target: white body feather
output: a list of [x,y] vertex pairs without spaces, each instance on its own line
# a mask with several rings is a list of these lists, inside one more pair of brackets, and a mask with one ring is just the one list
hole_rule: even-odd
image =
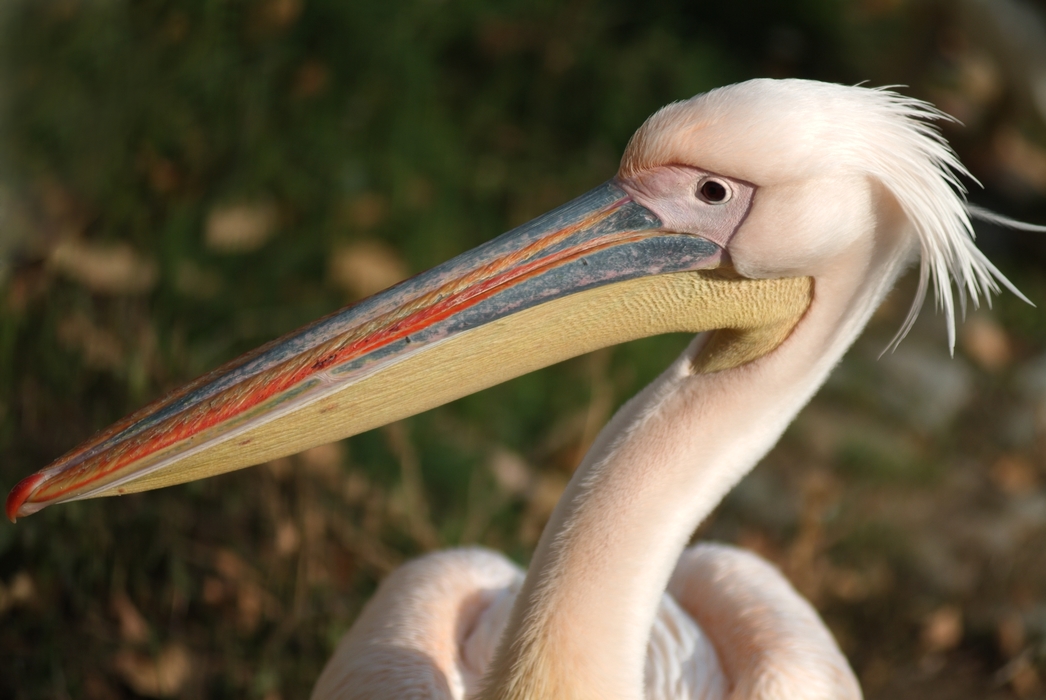
[[[645,664],[645,696],[647,700],[725,700],[732,697],[771,700],[802,697],[808,700],[856,700],[861,695],[847,663],[817,615],[776,569],[755,555],[729,546],[702,544],[684,552],[668,591],[662,597],[647,644]],[[505,628],[525,574],[500,554],[481,549],[460,549],[428,555],[403,566],[386,579],[328,663],[312,694],[312,700],[358,700],[383,698],[461,700],[475,696]],[[757,662],[758,669],[746,671],[749,687],[739,694],[720,661],[713,639],[746,647],[726,650],[731,657],[742,655]],[[694,618],[706,620],[707,632]],[[760,635],[745,627],[758,626]]]

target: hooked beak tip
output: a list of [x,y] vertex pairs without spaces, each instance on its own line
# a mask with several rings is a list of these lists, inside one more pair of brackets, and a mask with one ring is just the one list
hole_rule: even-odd
[[27,516],[41,509],[43,505],[29,504],[25,503],[43,481],[47,478],[46,474],[37,473],[23,479],[12,489],[7,498],[5,508],[7,516],[12,523],[16,522],[19,516]]

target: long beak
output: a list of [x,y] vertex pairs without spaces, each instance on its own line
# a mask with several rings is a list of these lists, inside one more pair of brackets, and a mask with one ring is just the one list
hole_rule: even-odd
[[723,329],[694,361],[696,371],[715,371],[741,364],[774,349],[787,335],[810,303],[810,279],[743,280],[722,267],[723,249],[703,237],[664,230],[658,218],[612,180],[565,205],[441,265],[238,358],[122,420],[14,487],[5,506],[11,520],[55,503],[153,489],[253,465],[386,424],[559,361],[620,342],[666,332]]

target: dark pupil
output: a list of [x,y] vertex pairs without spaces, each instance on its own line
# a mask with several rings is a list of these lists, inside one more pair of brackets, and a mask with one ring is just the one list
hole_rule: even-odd
[[700,192],[705,199],[710,202],[720,202],[724,200],[726,196],[726,188],[720,183],[713,180],[708,180],[702,186]]

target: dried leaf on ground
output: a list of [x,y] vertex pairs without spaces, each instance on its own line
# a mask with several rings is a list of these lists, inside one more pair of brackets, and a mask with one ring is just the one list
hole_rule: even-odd
[[25,571],[18,571],[5,587],[0,581],[0,614],[12,607],[29,605],[33,603],[37,595],[36,586],[30,574]]
[[223,253],[244,253],[259,249],[267,242],[275,231],[278,221],[278,211],[273,204],[266,202],[249,202],[224,205],[213,208],[207,217],[205,225],[205,244],[209,249]]
[[1043,680],[1031,659],[1029,653],[1023,653],[1003,667],[997,674],[997,679],[1000,684],[1008,684],[1019,699],[1040,697],[1043,686]]
[[406,278],[409,273],[406,265],[395,250],[386,244],[376,241],[361,241],[337,248],[331,256],[329,264],[329,278],[334,285],[356,298],[369,296],[390,286]]
[[955,606],[947,605],[934,610],[923,619],[922,624],[921,642],[925,651],[931,653],[937,653],[951,650],[958,646],[962,639],[963,633],[963,617],[961,609]]
[[112,610],[118,620],[121,638],[126,642],[134,644],[141,644],[149,639],[149,625],[126,593],[120,592],[113,595],[110,604]]
[[135,692],[146,697],[157,698],[173,697],[179,695],[190,677],[192,669],[192,661],[188,650],[180,644],[175,643],[165,646],[156,656],[128,649],[120,651],[114,659],[113,664],[118,676]]
[[993,463],[989,472],[989,477],[994,485],[1001,491],[1009,495],[1017,496],[1031,493],[1039,487],[1039,475],[1033,463],[1023,455],[1015,454],[1007,454],[1001,456]]
[[67,239],[54,246],[48,257],[48,266],[60,274],[81,284],[93,292],[117,295],[130,295],[148,292],[154,287],[158,277],[156,264],[124,243],[112,244],[94,244],[74,239]]
[[1008,335],[1000,323],[993,317],[986,314],[975,314],[964,323],[960,336],[962,345],[967,354],[984,369],[992,372],[1000,370],[1011,363],[1013,355],[1012,345]]
[[298,529],[292,521],[288,520],[283,520],[277,524],[275,534],[275,547],[276,553],[280,556],[287,556],[298,551],[301,543],[301,536]]
[[488,465],[500,488],[506,493],[513,496],[521,495],[526,492],[530,485],[532,480],[531,468],[523,457],[513,451],[503,448],[497,448],[492,452]]

